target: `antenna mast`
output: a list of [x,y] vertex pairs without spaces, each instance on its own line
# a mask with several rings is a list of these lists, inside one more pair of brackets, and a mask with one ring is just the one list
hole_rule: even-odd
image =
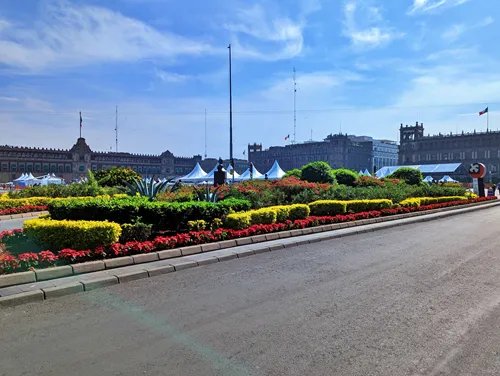
[[296,141],[296,91],[297,93],[296,84],[296,70],[294,66],[293,70],[293,74],[294,90],[294,133],[293,142],[295,145]]
[[115,126],[115,152],[118,152],[118,107],[116,104]]
[[207,157],[207,113],[205,108],[205,153],[204,155],[206,159]]

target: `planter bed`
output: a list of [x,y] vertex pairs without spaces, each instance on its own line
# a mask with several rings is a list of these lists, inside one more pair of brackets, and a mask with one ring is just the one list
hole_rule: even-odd
[[[290,221],[283,223],[253,225],[243,230],[219,229],[212,231],[199,231],[168,236],[160,236],[150,241],[139,242],[115,243],[108,247],[98,247],[92,250],[80,250],[64,249],[55,254],[49,250],[37,253],[31,252],[22,253],[15,256],[8,253],[0,253],[0,274],[5,274],[61,265],[75,264],[89,261],[106,259],[150,253],[178,248],[243,238],[255,235],[267,234],[331,224],[342,223],[401,214],[420,212],[449,207],[495,200],[497,197],[485,197],[466,201],[449,202],[415,207],[404,207],[389,209],[376,210],[351,214],[331,216],[312,216],[305,219]],[[5,237],[22,236],[23,229],[0,232],[0,243]]]
[[48,206],[44,205],[24,205],[26,206],[17,207],[6,209],[0,210],[0,216],[8,215],[12,215],[26,213],[35,212],[46,211]]

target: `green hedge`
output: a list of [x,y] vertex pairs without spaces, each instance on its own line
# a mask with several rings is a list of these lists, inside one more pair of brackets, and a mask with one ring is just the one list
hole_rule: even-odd
[[378,200],[354,200],[346,202],[346,212],[356,213],[365,211],[378,210],[384,209],[392,207],[393,203],[391,200],[385,199]]
[[40,219],[32,219],[24,222],[24,230],[27,235],[35,240],[36,242],[52,251],[57,251],[67,248],[78,250],[94,249],[97,245],[109,245],[118,241],[122,231],[119,225],[111,222],[89,221],[63,221]]
[[134,197],[107,200],[101,199],[81,200],[77,199],[51,202],[47,207],[52,218],[58,220],[91,220],[102,221],[107,220],[122,224],[140,222],[153,225],[155,230],[161,230],[180,231],[187,230],[189,221],[204,219],[207,222],[211,222],[216,218],[221,218],[232,212],[245,211],[250,209],[251,205],[249,201],[230,198],[217,203],[201,202],[151,202],[146,198]]
[[309,204],[310,210],[310,214],[314,216],[332,216],[346,213],[346,201],[326,200],[319,200]]

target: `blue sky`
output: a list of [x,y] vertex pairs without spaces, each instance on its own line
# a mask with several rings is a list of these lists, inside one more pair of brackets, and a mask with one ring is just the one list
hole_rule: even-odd
[[338,131],[396,140],[400,123],[423,122],[428,134],[486,129],[486,119],[477,115],[488,104],[490,108],[490,128],[500,128],[500,51],[495,47],[500,30],[498,5],[495,0],[310,0],[269,1],[237,0],[186,1],[166,0],[1,0],[0,8],[0,144],[69,148],[77,140],[79,129],[78,110],[83,112],[83,135],[94,150],[110,150],[114,145],[115,104],[119,107],[119,151],[158,154],[167,149],[182,157],[204,153],[204,112],[207,111],[208,155],[228,157],[228,43],[233,45],[233,116],[235,157],[241,157],[248,143],[262,142],[265,147],[285,144],[284,136],[293,133],[293,66],[297,71],[297,142],[321,138]]

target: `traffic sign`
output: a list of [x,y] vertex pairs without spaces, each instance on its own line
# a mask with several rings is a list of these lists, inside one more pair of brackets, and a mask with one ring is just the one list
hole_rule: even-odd
[[485,165],[481,163],[475,162],[476,163],[472,163],[469,168],[469,173],[471,176],[472,177],[476,179],[482,178],[484,177],[486,173],[486,169]]

